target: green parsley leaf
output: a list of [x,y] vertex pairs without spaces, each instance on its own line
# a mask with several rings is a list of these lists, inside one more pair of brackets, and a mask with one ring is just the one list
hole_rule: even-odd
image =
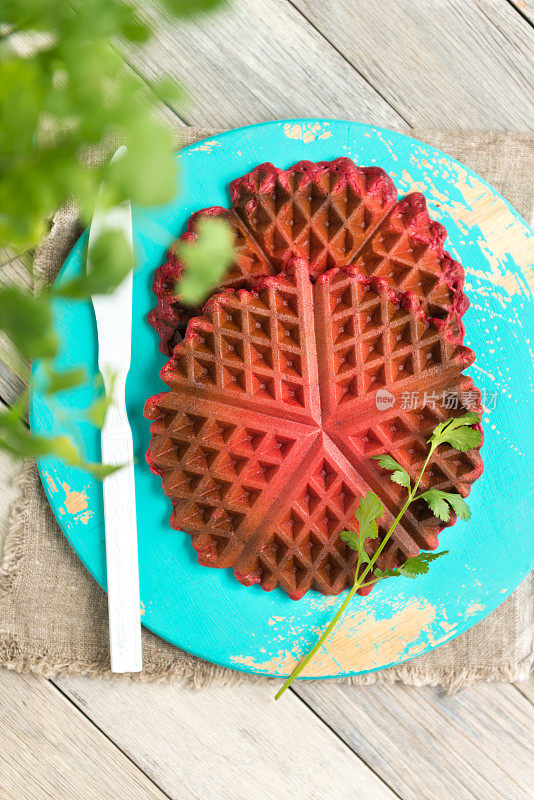
[[364,542],[359,537],[358,533],[351,531],[341,531],[340,536],[341,540],[345,542],[352,550],[358,553],[358,565],[370,563],[370,559],[364,548]]
[[414,578],[419,575],[426,574],[429,570],[429,564],[433,561],[447,554],[450,551],[442,551],[438,553],[433,553],[423,552],[414,557],[408,558],[404,564],[399,568],[400,574],[406,577]]
[[421,495],[422,499],[426,501],[432,513],[442,521],[447,522],[450,516],[450,508],[442,494],[442,493],[435,489],[431,489]]
[[419,575],[427,573],[429,569],[429,563],[442,556],[448,554],[449,551],[442,551],[438,553],[431,553],[423,552],[416,556],[408,559],[401,567],[394,569],[387,569],[383,570],[375,568],[372,576],[378,580],[389,577],[405,577],[414,578]]
[[471,513],[468,505],[462,497],[457,493],[445,492],[434,488],[430,488],[419,496],[425,500],[433,513],[441,520],[447,522],[450,517],[450,506],[462,520],[467,521],[471,518]]
[[[67,436],[59,436],[52,439],[48,439],[44,437],[38,437],[45,446],[49,445],[49,452],[58,456],[68,464],[79,468],[93,475],[97,480],[101,480],[105,477],[121,469],[123,465],[109,465],[98,463],[85,461],[79,454],[76,448]],[[36,437],[32,436],[32,442]]]
[[373,572],[373,579],[379,579],[377,580],[383,579],[389,577],[399,577],[402,575],[398,569],[391,570],[393,569],[388,569],[382,570],[376,566]]
[[466,501],[457,493],[448,493],[447,501],[448,501],[459,518],[467,522],[471,517],[471,512],[469,507]]
[[208,11],[215,8],[221,4],[221,0],[193,0],[193,2],[190,0],[162,0],[162,4],[168,7],[171,12],[177,16],[181,16],[188,17],[195,13],[200,12]]
[[479,415],[473,412],[469,412],[457,418],[451,418],[438,424],[434,430],[429,440],[433,449],[444,443],[448,443],[453,447],[461,452],[465,452],[479,445],[481,440],[481,432],[470,426],[480,424],[480,419]]
[[340,533],[340,537],[350,548],[358,553],[358,564],[370,564],[370,559],[364,548],[364,544],[367,539],[375,539],[378,535],[378,528],[375,520],[384,514],[384,507],[379,497],[371,492],[368,492],[365,496],[360,498],[355,514],[358,524],[358,532],[348,531],[344,531]]
[[394,459],[389,455],[385,454],[371,457],[375,460],[378,460],[380,466],[385,469],[392,471],[392,475],[390,477],[392,481],[406,488],[410,489],[411,485],[409,476],[405,469]]
[[481,440],[481,432],[475,429],[466,427],[458,430],[449,432],[445,441],[447,441],[452,447],[461,452],[465,452],[478,446]]
[[384,508],[382,502],[378,496],[372,492],[368,492],[364,497],[361,497],[357,508],[355,512],[355,516],[359,525],[359,537],[364,540],[369,538],[374,539],[378,537],[378,529],[376,519],[380,518],[384,513]]

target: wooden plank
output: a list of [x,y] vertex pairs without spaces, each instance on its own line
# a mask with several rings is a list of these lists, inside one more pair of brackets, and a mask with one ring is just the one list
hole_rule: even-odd
[[164,800],[165,795],[71,703],[47,680],[19,674],[3,669],[0,673],[0,792],[2,800],[96,800]]
[[247,681],[237,686],[214,686],[198,691],[176,684],[154,684],[81,678],[61,678],[54,681],[110,738],[172,798],[232,800],[257,796],[298,800],[313,798],[364,797],[368,800],[393,800],[396,795],[358,758],[292,693],[285,695],[284,702],[274,703],[274,686],[257,684]]
[[189,90],[190,106],[178,112],[189,124],[219,128],[229,127],[276,118],[304,116],[346,117],[400,128],[406,127],[402,118],[302,17],[289,3],[278,0],[234,0],[217,13],[198,17],[195,21],[173,20],[154,4],[137,3],[140,13],[150,21],[156,32],[155,38],[145,47],[127,50],[129,61],[139,73],[151,80],[165,73],[185,85]]
[[1,283],[3,270],[15,260],[25,265],[29,274],[31,273],[32,265],[32,261],[31,252],[19,249],[15,249],[11,247],[0,247],[0,281]]
[[449,698],[433,688],[422,689],[398,684],[359,688],[333,683],[308,683],[300,682],[295,690],[403,800],[420,800],[427,797],[436,800],[459,798],[463,800],[530,800],[534,783],[534,762],[532,748],[534,737],[534,716],[532,706],[513,686],[504,684],[482,684]]
[[[12,405],[18,398],[24,390],[26,385],[2,359],[0,359],[0,399],[4,400],[8,405]],[[0,334],[0,347],[2,347],[3,338]]]
[[529,680],[519,682],[514,684],[517,690],[526,698],[532,703],[534,704],[534,676],[531,676]]
[[521,15],[532,24],[534,24],[534,4],[533,0],[508,0]]
[[1,359],[6,368],[11,370],[16,377],[24,384],[26,385],[29,379],[30,365],[29,360],[24,357],[16,347],[11,339],[8,335],[0,331],[0,347]]
[[31,289],[32,283],[31,279],[33,266],[33,260],[31,251],[27,251],[22,253],[17,253],[8,248],[2,248],[0,251],[0,284],[10,283],[15,278],[29,289]]
[[[0,396],[6,403],[11,404],[17,399],[27,384],[29,377],[29,361],[21,355],[10,339],[4,332],[0,331]],[[27,254],[23,254],[19,257],[13,257],[0,265],[0,287],[13,285],[31,291],[31,257]]]
[[354,67],[365,77],[412,126],[530,130],[534,125],[534,106],[532,102],[534,75],[532,55],[534,48],[534,30],[506,0],[420,0],[408,3],[403,0],[383,0],[379,3],[355,3],[350,0],[326,3],[321,0],[291,0],[303,14]]

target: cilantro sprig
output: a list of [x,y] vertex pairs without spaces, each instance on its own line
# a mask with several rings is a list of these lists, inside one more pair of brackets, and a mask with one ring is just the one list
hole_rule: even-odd
[[378,559],[409,506],[415,501],[424,500],[434,515],[446,523],[450,518],[451,510],[466,522],[472,515],[464,499],[457,493],[430,488],[419,494],[418,489],[429,462],[439,445],[446,444],[463,453],[478,446],[481,440],[481,431],[476,427],[480,422],[480,416],[472,411],[456,418],[451,418],[438,424],[428,441],[430,447],[422,468],[413,486],[409,474],[392,456],[385,454],[374,457],[382,468],[391,472],[390,480],[408,490],[408,497],[391,525],[372,555],[367,551],[366,544],[370,541],[378,539],[379,533],[377,522],[385,513],[383,503],[375,493],[369,492],[360,499],[355,515],[358,525],[356,531],[342,531],[339,537],[358,554],[353,585],[331,621],[314,646],[300,662],[274,697],[279,698],[304,669],[327,639],[357,591],[387,577],[404,577],[413,578],[428,572],[431,562],[445,555],[448,551],[436,553],[421,552],[418,556],[408,558],[399,568],[383,570],[375,566]]

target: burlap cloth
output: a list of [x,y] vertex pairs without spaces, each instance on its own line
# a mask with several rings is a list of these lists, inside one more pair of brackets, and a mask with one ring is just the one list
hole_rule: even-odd
[[[41,486],[35,464],[26,464],[18,480],[20,495],[12,510],[5,542],[3,562],[0,572],[0,663],[13,670],[34,672],[42,675],[71,674],[110,675],[105,594],[88,574],[68,545],[52,514]],[[357,685],[399,681],[415,685],[440,685],[451,691],[485,679],[513,681],[527,678],[534,662],[534,581],[532,575],[495,611],[472,629],[428,654],[420,656],[400,666],[346,680]],[[534,207],[534,136],[514,134],[413,131],[414,136],[451,154],[486,178],[530,221]],[[202,661],[166,643],[150,632],[143,630],[144,667],[140,680],[183,679],[200,687],[212,681],[227,682],[250,677]],[[57,214],[50,234],[38,252],[36,262],[38,280],[48,282],[53,279],[80,231],[75,211],[72,207]],[[187,144],[214,132],[189,129],[182,134],[182,142]]]

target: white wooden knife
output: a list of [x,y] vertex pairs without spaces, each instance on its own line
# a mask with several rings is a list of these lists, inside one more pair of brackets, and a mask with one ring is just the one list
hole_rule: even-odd
[[[98,331],[98,365],[103,378],[107,394],[112,399],[101,435],[103,463],[112,465],[125,464],[123,468],[103,480],[111,670],[117,673],[142,671],[142,660],[139,580],[132,436],[125,405],[125,386],[131,360],[132,318],[132,271],[110,295],[93,295],[92,299]],[[87,261],[87,271],[91,271],[91,256],[93,244],[102,232],[113,230],[123,231],[132,248],[132,267],[133,253],[131,208],[129,201],[111,210],[102,210],[97,203],[89,234]],[[124,148],[119,148],[113,159],[119,158]],[[113,374],[116,381],[110,381]]]

